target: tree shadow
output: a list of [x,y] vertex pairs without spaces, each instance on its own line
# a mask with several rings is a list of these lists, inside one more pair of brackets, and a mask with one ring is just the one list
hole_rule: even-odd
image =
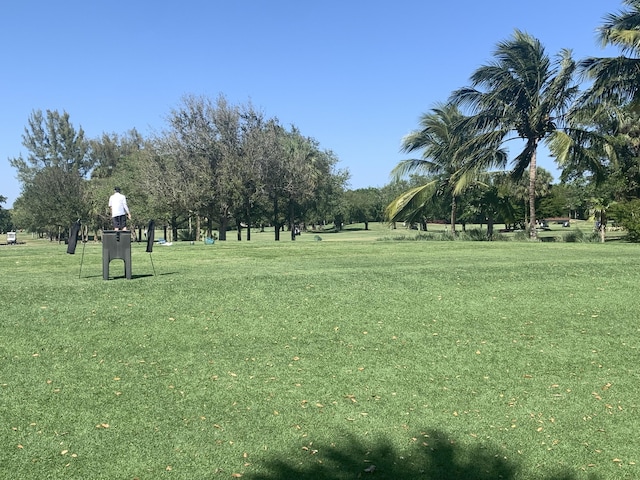
[[[460,446],[443,432],[433,430],[416,435],[414,445],[408,450],[399,451],[389,441],[384,440],[374,445],[366,445],[353,436],[348,434],[349,449],[339,449],[332,445],[311,445],[302,449],[300,454],[294,454],[288,459],[277,458],[269,459],[263,465],[269,473],[253,474],[248,473],[243,476],[252,480],[283,480],[287,479],[310,480],[382,479],[391,480],[417,479],[432,480],[514,480],[521,477],[519,465],[506,459],[496,450],[491,450],[484,445],[471,448]],[[534,477],[539,480],[576,480],[578,476],[566,471]],[[597,480],[593,475],[590,479]]]

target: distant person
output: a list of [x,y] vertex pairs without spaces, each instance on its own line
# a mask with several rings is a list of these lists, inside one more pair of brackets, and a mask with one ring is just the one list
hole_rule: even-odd
[[126,218],[131,219],[131,215],[127,203],[125,195],[121,194],[119,187],[115,187],[114,192],[109,199],[109,208],[110,206],[114,230],[126,230]]

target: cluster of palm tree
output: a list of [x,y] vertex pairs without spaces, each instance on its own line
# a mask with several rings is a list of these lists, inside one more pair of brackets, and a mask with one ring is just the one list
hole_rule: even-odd
[[[401,161],[392,172],[397,179],[413,172],[423,173],[431,180],[402,194],[387,207],[386,214],[390,221],[413,221],[429,209],[434,201],[445,196],[451,200],[451,228],[455,233],[457,197],[471,186],[495,187],[509,163],[506,146],[514,141],[518,146],[518,154],[511,160],[510,177],[518,181],[528,174],[528,229],[532,238],[536,238],[536,192],[537,152],[541,144],[547,145],[566,177],[588,174],[597,182],[602,181],[616,163],[631,159],[637,172],[640,142],[634,132],[639,131],[640,91],[640,0],[623,0],[626,10],[606,16],[598,34],[603,46],[612,45],[622,49],[621,56],[613,58],[588,58],[579,62],[573,60],[570,50],[563,50],[553,59],[548,56],[540,40],[517,29],[510,39],[497,44],[493,61],[478,68],[470,77],[470,85],[453,92],[446,103],[437,105],[421,117],[419,129],[406,136],[401,144],[405,153],[421,152],[421,157]],[[584,79],[590,82],[589,88],[581,92],[578,81]],[[634,190],[627,185],[627,194]]]

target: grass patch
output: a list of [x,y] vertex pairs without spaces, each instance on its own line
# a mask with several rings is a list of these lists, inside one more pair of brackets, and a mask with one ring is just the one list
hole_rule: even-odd
[[100,245],[86,244],[82,273],[78,279],[82,247],[71,257],[62,245],[35,242],[0,249],[2,319],[0,323],[0,393],[2,397],[0,478],[229,478],[270,479],[293,478],[346,479],[365,477],[374,466],[373,478],[478,479],[503,478],[603,479],[638,478],[638,362],[640,301],[633,294],[640,279],[636,262],[640,247],[632,244],[481,242],[374,242],[384,230],[322,234],[322,243],[305,233],[296,241],[271,242],[271,234],[255,234],[251,243],[231,241],[210,246],[181,243],[154,249],[155,276],[143,244],[133,245],[133,280],[117,276],[123,262],[112,261],[113,280],[102,281]]

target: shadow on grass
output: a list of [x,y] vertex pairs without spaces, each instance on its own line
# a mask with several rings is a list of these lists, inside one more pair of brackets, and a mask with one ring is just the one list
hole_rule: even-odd
[[[387,440],[374,445],[365,445],[352,436],[348,437],[349,449],[339,449],[331,445],[312,445],[287,459],[270,459],[263,465],[269,473],[257,474],[245,474],[245,478],[253,480],[283,480],[287,479],[308,480],[340,480],[365,478],[395,480],[414,479],[437,480],[513,480],[517,478],[527,478],[539,480],[577,480],[577,476],[570,472],[563,472],[537,475],[534,477],[521,475],[518,464],[505,459],[500,452],[481,446],[470,448],[459,446],[444,433],[437,431],[431,431],[418,435],[413,447],[406,451],[399,451]],[[597,480],[597,477],[590,477],[591,480]]]
[[[178,274],[180,272],[164,272],[160,273],[132,274],[131,276],[131,280],[146,278],[163,276],[172,275]],[[80,278],[83,279],[103,279],[102,273],[98,275],[81,275]],[[109,277],[109,281],[118,280],[128,280],[125,275],[116,275]]]

